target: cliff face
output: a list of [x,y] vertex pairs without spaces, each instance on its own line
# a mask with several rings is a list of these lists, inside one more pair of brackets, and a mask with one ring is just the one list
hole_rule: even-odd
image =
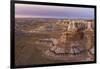
[[[94,22],[92,21],[84,20],[80,20],[62,19],[48,19],[42,18],[38,19],[26,19],[22,18],[24,19],[17,19],[15,24],[15,28],[16,32],[15,31],[16,39],[15,37],[16,45],[16,64],[37,64],[41,63],[64,62],[70,62],[87,61],[87,60],[91,61],[93,60],[94,52]],[[91,23],[88,23],[89,22]],[[50,59],[47,59],[48,58]]]
[[[92,22],[87,22],[87,25],[86,22],[84,26],[82,22],[82,25],[79,25],[83,27],[82,28],[78,26],[75,26],[75,24],[72,20],[72,23],[69,23],[67,28],[61,35],[58,39],[58,44],[50,49],[50,51],[51,51],[56,55],[54,56],[59,56],[57,55],[61,56],[62,54],[62,57],[66,56],[67,57],[71,57],[69,56],[73,55],[73,58],[71,59],[78,57],[76,58],[80,58],[79,54],[80,55],[81,55],[82,58],[84,56],[85,59],[82,60],[88,60],[87,58],[89,58],[93,57],[93,54],[90,53],[93,53],[94,43],[93,45],[94,41],[93,43],[94,39],[94,33],[93,29]],[[94,60],[92,59],[94,58],[90,59],[89,60]],[[76,56],[77,55],[79,56]]]

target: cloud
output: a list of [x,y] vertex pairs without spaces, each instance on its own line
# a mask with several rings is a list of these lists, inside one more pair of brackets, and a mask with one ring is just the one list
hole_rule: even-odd
[[60,18],[64,17],[71,18],[89,18],[93,19],[94,17],[94,9],[92,8],[87,8],[73,7],[67,7],[55,6],[41,5],[34,5],[30,4],[32,5],[26,4],[15,4],[15,16],[18,17],[18,16],[21,17],[52,17],[53,19],[53,17],[57,18],[55,17]]

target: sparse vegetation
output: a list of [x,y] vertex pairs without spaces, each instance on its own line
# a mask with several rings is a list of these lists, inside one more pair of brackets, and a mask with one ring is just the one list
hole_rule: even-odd
[[[42,44],[37,44],[36,42],[40,39],[50,38],[54,38],[60,41],[61,37],[63,33],[68,31],[68,26],[69,22],[65,21],[65,22],[67,22],[62,24],[61,22],[57,23],[57,21],[61,20],[63,22],[64,19],[53,19],[37,18],[31,19],[33,18],[28,19],[27,17],[27,19],[21,18],[16,18],[15,25],[15,31],[16,29],[15,36],[15,62],[16,66],[19,65],[29,65],[46,64],[58,63],[67,62],[74,61],[74,60],[77,61],[84,61],[82,60],[86,61],[85,59],[89,58],[91,56],[88,56],[87,51],[83,53],[81,54],[83,55],[79,54],[82,56],[78,56],[74,55],[73,57],[67,56],[67,57],[63,57],[57,58],[59,57],[58,53],[57,56],[53,56],[53,58],[50,58],[50,56],[46,56],[44,53],[52,48]],[[87,40],[84,34],[84,31],[87,27],[86,22],[83,26],[83,22],[82,25],[81,24],[79,25],[77,31],[75,30],[76,33],[73,34],[73,36],[70,36],[72,34],[69,35],[68,33],[73,32],[71,31],[66,34],[65,34],[67,37],[63,39],[67,39],[66,43],[65,44],[60,42],[58,43],[57,47],[61,47],[65,49],[66,50],[70,49],[71,47],[70,48],[71,41],[78,41],[76,42],[80,43],[79,48],[83,48],[87,49],[86,46],[87,48],[86,44]],[[92,39],[91,44],[92,42],[91,46],[92,45],[91,47],[95,46],[93,44],[93,40],[94,40],[93,36],[90,38]],[[68,37],[69,37],[70,37],[69,42],[67,38]],[[82,20],[87,22],[88,20]],[[93,22],[93,20],[89,20],[89,21]],[[92,34],[91,35],[93,35],[94,34],[92,30]],[[82,58],[83,56],[83,60],[79,58]],[[62,55],[66,55],[64,54],[62,54]],[[65,58],[66,58],[66,60],[65,62]],[[92,58],[91,62],[93,60]],[[70,21],[72,20],[67,20]],[[93,28],[93,23],[92,26]],[[75,26],[77,27],[77,25]],[[79,26],[81,26],[80,28]],[[61,57],[61,53],[60,55]],[[64,60],[62,60],[63,58]],[[40,28],[41,27],[43,28]],[[80,59],[77,59],[78,58]]]

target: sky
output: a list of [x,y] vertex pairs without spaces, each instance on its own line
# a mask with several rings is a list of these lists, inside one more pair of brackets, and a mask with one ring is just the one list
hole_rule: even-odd
[[37,5],[33,4],[35,5],[29,4],[15,4],[15,17],[20,18],[70,18],[75,19],[79,18],[84,19],[94,19],[94,8],[90,8],[76,7],[69,7],[65,6],[67,7],[60,6],[56,6],[42,5]]

